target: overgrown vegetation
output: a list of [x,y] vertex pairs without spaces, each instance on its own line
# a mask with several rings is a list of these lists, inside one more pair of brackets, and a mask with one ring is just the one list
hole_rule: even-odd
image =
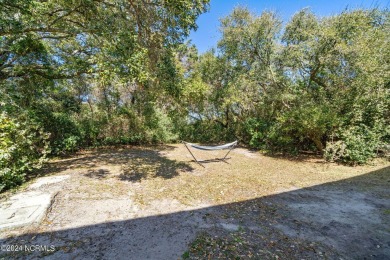
[[283,27],[280,19],[273,12],[265,12],[258,16],[243,8],[237,8],[220,22],[222,35],[217,48],[199,56],[196,47],[182,43],[191,29],[196,28],[195,19],[208,8],[208,0],[163,1],[85,0],[70,1],[0,0],[0,101],[1,127],[0,190],[7,189],[22,182],[25,174],[40,166],[48,154],[61,154],[75,151],[82,147],[121,144],[164,143],[182,139],[205,142],[216,142],[237,139],[253,147],[273,151],[298,152],[302,150],[319,151],[329,160],[351,163],[364,163],[376,156],[378,148],[388,143],[390,138],[389,89],[389,10],[356,10],[325,18],[319,18],[306,9],[299,12]]
[[48,141],[47,143],[48,134],[43,131],[38,124],[30,120],[18,121],[11,119],[7,114],[3,113],[0,116],[0,192],[6,189],[11,188],[22,183],[26,174],[30,172],[34,169],[39,168],[45,160],[48,149]]
[[[271,151],[284,151],[297,153],[303,150],[321,152],[329,161],[339,161],[355,164],[364,163],[376,156],[378,148],[389,142],[389,108],[390,72],[389,68],[390,48],[388,42],[389,36],[389,10],[361,10],[347,11],[331,17],[318,18],[310,10],[305,9],[295,14],[284,28],[281,21],[273,12],[264,12],[258,17],[245,8],[236,8],[231,14],[221,20],[222,37],[216,50],[212,50],[191,60],[190,67],[186,59],[188,77],[187,92],[191,93],[186,100],[190,116],[195,117],[194,123],[185,126],[184,135],[202,141],[209,139],[213,141],[231,139],[236,137],[253,147]],[[206,133],[199,135],[200,129],[207,129]]]
[[33,0],[0,0],[0,107],[1,119],[0,146],[1,150],[0,167],[0,191],[21,183],[24,175],[33,169],[40,166],[47,153],[58,154],[72,152],[82,147],[118,144],[133,144],[157,142],[169,142],[177,138],[169,112],[174,110],[174,103],[170,101],[180,87],[176,69],[174,52],[177,47],[196,25],[195,20],[208,6],[208,0],[161,1],[93,0],[51,0],[47,1]]

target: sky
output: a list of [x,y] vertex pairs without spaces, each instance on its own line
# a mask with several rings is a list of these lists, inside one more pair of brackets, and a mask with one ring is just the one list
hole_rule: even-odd
[[198,49],[199,53],[203,53],[216,46],[221,35],[219,31],[219,19],[228,15],[237,6],[243,6],[248,8],[253,12],[260,15],[262,11],[267,10],[276,11],[279,16],[283,19],[284,23],[288,22],[291,17],[297,12],[303,8],[308,7],[317,15],[321,17],[337,14],[348,8],[348,9],[363,8],[374,8],[372,7],[386,8],[390,8],[390,0],[211,0],[209,11],[199,16],[197,21],[198,27],[197,31],[192,31],[189,38],[193,44],[195,44]]

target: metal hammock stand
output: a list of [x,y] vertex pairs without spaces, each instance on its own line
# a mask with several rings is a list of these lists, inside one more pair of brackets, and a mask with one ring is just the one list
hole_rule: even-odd
[[196,149],[209,151],[216,150],[224,150],[228,149],[229,150],[225,155],[223,158],[217,158],[213,160],[226,162],[227,163],[225,160],[226,160],[228,155],[234,148],[237,144],[238,143],[237,139],[236,141],[222,145],[216,146],[203,146],[190,143],[183,141],[182,142],[185,146],[191,155],[197,163],[203,167],[206,167],[200,163],[203,162],[212,161],[210,160],[205,160],[201,161],[197,160],[193,153],[191,151],[188,146],[192,146],[191,147]]

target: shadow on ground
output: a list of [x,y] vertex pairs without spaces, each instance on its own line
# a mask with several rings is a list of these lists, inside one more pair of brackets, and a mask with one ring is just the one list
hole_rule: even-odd
[[174,149],[176,147],[165,145],[158,146],[142,147],[135,147],[119,149],[100,149],[84,154],[79,157],[61,160],[51,164],[41,171],[40,176],[48,175],[65,170],[73,169],[86,168],[87,172],[84,176],[96,179],[104,179],[110,175],[110,171],[106,169],[95,169],[102,165],[118,165],[122,166],[121,173],[118,178],[123,181],[138,182],[143,179],[152,178],[160,178],[169,179],[177,176],[184,171],[188,172],[193,170],[189,163],[172,160],[162,156],[161,151],[166,152]]
[[8,252],[4,251],[0,252],[0,257],[11,258],[25,258],[46,257],[51,259],[177,259],[181,257],[195,259],[229,259],[238,258],[273,259],[277,258],[286,259],[390,259],[390,166],[380,170],[356,177],[302,189],[286,191],[282,193],[245,201],[161,215],[91,225],[42,233],[33,233],[0,240],[2,248],[6,245],[54,245],[55,251]]
[[187,163],[174,161],[160,156],[156,156],[155,151],[148,151],[141,154],[137,152],[137,157],[130,158],[123,168],[122,172],[119,176],[119,179],[125,181],[138,182],[143,179],[160,177],[165,179],[169,179],[179,175],[179,172],[187,171],[191,171],[194,169]]

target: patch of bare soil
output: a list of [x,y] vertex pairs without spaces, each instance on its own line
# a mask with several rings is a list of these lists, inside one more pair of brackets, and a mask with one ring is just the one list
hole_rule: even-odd
[[[0,236],[0,245],[42,245],[53,246],[54,250],[17,251],[0,251],[0,257],[16,257],[23,258],[46,257],[52,259],[74,258],[91,259],[169,259],[188,258],[192,259],[217,258],[311,259],[316,258],[341,259],[390,259],[390,163],[384,161],[365,167],[350,167],[327,163],[316,157],[288,159],[268,157],[239,147],[230,153],[228,162],[206,162],[204,168],[191,161],[192,158],[183,145],[153,147],[134,147],[85,151],[71,158],[53,161],[45,171],[46,175],[70,175],[63,183],[45,219],[39,227],[26,227],[4,232]],[[193,151],[197,158],[210,159],[221,156],[223,152],[209,152]]]

